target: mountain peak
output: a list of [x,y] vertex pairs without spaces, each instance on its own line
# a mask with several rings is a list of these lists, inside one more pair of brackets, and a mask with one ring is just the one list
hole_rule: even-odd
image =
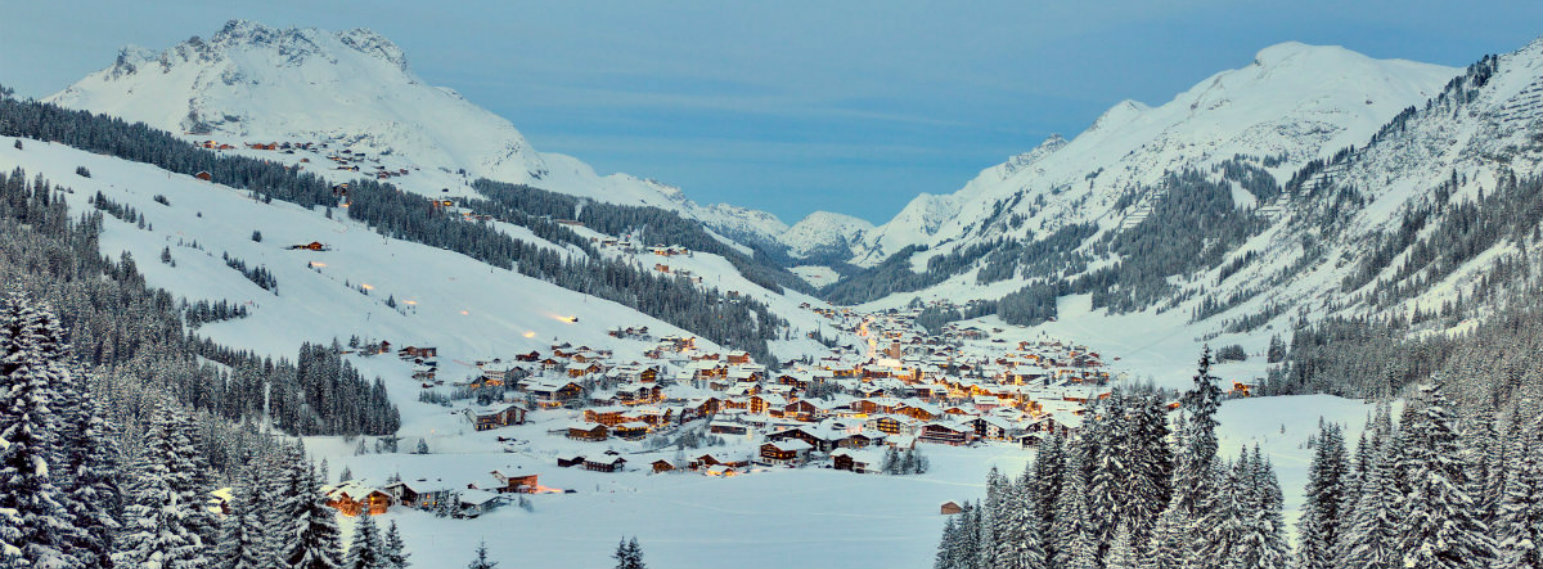
[[1257,52],[1253,60],[1253,65],[1264,68],[1277,68],[1308,59],[1340,58],[1371,59],[1364,55],[1337,45],[1331,46],[1311,45],[1296,41],[1287,41],[1267,47]]

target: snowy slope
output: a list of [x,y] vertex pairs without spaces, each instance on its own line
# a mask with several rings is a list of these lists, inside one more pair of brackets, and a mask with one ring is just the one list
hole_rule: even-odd
[[413,175],[392,181],[408,190],[437,195],[442,188],[456,194],[469,193],[466,183],[478,177],[533,186],[608,202],[655,206],[682,212],[728,234],[771,242],[786,226],[768,213],[729,206],[701,206],[687,199],[678,188],[625,174],[600,175],[576,157],[538,152],[509,121],[471,103],[449,88],[427,85],[409,70],[405,54],[390,40],[364,28],[334,33],[316,29],[278,29],[235,19],[207,39],[194,38],[158,53],[138,47],[124,47],[114,64],[45,99],[63,106],[105,113],[202,140],[212,139],[243,149],[243,143],[292,142],[328,142],[334,152],[346,149],[411,170]]
[[1119,103],[1104,113],[1091,127],[1069,142],[1055,135],[1035,149],[987,169],[953,195],[921,195],[898,216],[871,233],[865,244],[869,248],[854,259],[858,264],[873,265],[906,245],[950,243],[953,248],[1004,235],[1003,229],[979,226],[999,204],[1015,203],[1007,212],[1026,215],[1028,229],[1051,231],[1068,223],[1094,220],[1116,227],[1124,213],[1111,210],[1118,196],[1128,189],[1157,182],[1166,173],[1188,167],[1202,169],[1238,154],[1281,157],[1280,172],[1289,172],[1311,159],[1324,157],[1345,146],[1362,142],[1400,110],[1435,94],[1456,69],[1401,60],[1376,60],[1342,48],[1284,43],[1261,50],[1249,66],[1215,74],[1156,109],[1131,100]]

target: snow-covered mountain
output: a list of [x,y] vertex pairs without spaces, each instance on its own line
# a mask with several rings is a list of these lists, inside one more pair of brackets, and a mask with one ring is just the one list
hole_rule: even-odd
[[1400,110],[1434,95],[1457,71],[1451,68],[1402,60],[1377,60],[1339,47],[1311,46],[1295,42],[1276,45],[1260,51],[1248,66],[1215,74],[1156,109],[1131,100],[1114,105],[1071,142],[1055,135],[1033,150],[986,169],[953,195],[920,195],[895,218],[867,235],[854,263],[873,266],[905,246],[951,244],[945,251],[1023,231],[983,224],[982,220],[1025,216],[1019,227],[1043,233],[1069,223],[1096,220],[1107,226],[1118,226],[1126,213],[1112,210],[1122,192],[1156,183],[1167,173],[1189,168],[1206,169],[1240,154],[1270,158],[1270,172],[1286,176],[1307,161],[1328,156],[1343,147],[1362,142]]
[[[956,204],[959,214],[920,241],[931,248],[910,257],[914,288],[873,296],[885,283],[906,280],[880,270],[857,290],[873,299],[865,308],[898,307],[919,300],[1001,300],[996,308],[1053,335],[1092,341],[1138,330],[1117,351],[1150,367],[1175,366],[1170,354],[1191,354],[1202,343],[1240,343],[1253,352],[1301,317],[1359,316],[1394,317],[1425,333],[1469,329],[1505,301],[1507,293],[1536,286],[1543,212],[1543,41],[1542,37],[1514,53],[1486,57],[1462,71],[1405,62],[1374,61],[1342,50],[1289,44],[1264,50],[1252,66],[1218,75],[1159,108],[1121,103],[1070,143],[989,169],[954,196],[917,200],[927,207]],[[893,222],[873,234],[897,230]]]
[[436,194],[447,188],[454,195],[472,193],[466,183],[479,177],[531,186],[614,203],[663,207],[697,219],[723,234],[750,240],[772,241],[786,226],[768,213],[730,206],[695,204],[676,187],[626,174],[601,175],[575,157],[537,151],[510,122],[472,103],[450,89],[426,84],[409,69],[406,54],[390,40],[365,28],[335,33],[316,29],[275,29],[254,22],[233,20],[207,39],[196,37],[158,53],[139,47],[124,47],[114,64],[45,99],[61,106],[110,114],[201,140],[212,139],[241,148],[243,143],[292,142],[326,142],[333,151],[347,150],[413,173],[392,182],[411,191]]
[[851,256],[851,246],[862,242],[867,233],[873,231],[874,226],[865,220],[842,214],[824,211],[817,211],[810,214],[786,231],[782,237],[782,242],[789,247],[789,254],[798,258],[807,258],[828,255],[838,259],[844,259]]

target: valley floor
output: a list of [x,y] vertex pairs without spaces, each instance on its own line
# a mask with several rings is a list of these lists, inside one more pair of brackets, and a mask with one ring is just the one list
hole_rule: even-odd
[[[1015,477],[1032,459],[1034,453],[1011,445],[975,447],[922,446],[933,467],[929,473],[916,476],[861,475],[819,468],[759,470],[726,480],[693,473],[645,474],[647,461],[674,456],[671,450],[636,456],[644,470],[611,474],[556,467],[555,456],[568,452],[602,453],[606,443],[579,443],[547,436],[542,422],[515,428],[450,437],[457,446],[427,455],[393,454],[352,455],[356,444],[333,438],[313,438],[306,442],[314,457],[327,459],[334,476],[346,466],[358,478],[381,482],[394,473],[406,480],[439,478],[445,482],[490,481],[492,469],[539,475],[542,486],[575,490],[572,494],[531,494],[532,512],[508,505],[476,519],[438,518],[427,512],[395,508],[376,521],[399,523],[418,567],[448,567],[464,565],[479,541],[485,540],[493,557],[506,567],[610,567],[617,540],[636,535],[652,566],[679,568],[712,567],[930,567],[945,516],[938,514],[942,502],[982,499],[986,472],[994,466]],[[1321,418],[1345,424],[1347,438],[1354,441],[1371,406],[1326,395],[1231,400],[1222,407],[1220,441],[1224,456],[1234,456],[1241,446],[1259,443],[1274,464],[1285,493],[1287,520],[1293,523],[1301,503],[1310,453],[1305,444]],[[535,437],[539,451],[504,453],[495,435],[527,440]],[[414,403],[411,413],[423,413],[431,407]],[[412,449],[416,439],[403,439],[402,450]]]

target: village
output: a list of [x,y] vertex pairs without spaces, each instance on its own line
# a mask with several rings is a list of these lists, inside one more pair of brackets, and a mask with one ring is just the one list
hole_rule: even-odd
[[[373,358],[395,355],[409,368],[422,400],[440,405],[461,417],[466,430],[493,433],[508,452],[534,457],[550,469],[576,469],[610,475],[692,475],[725,478],[751,475],[771,469],[818,468],[862,474],[907,474],[924,472],[930,447],[1017,449],[1027,452],[1052,434],[1077,431],[1087,402],[1110,395],[1113,381],[1101,353],[1050,338],[1009,343],[998,337],[1003,331],[954,322],[931,335],[915,323],[920,309],[874,313],[809,306],[849,343],[835,342],[826,355],[779,363],[775,371],[742,352],[699,348],[697,338],[674,335],[654,337],[646,327],[619,327],[608,332],[613,338],[647,342],[642,359],[617,359],[609,349],[555,342],[546,349],[471,361],[477,372],[454,379],[443,377],[437,348],[370,343],[359,352]],[[328,487],[332,505],[345,515],[378,514],[399,507],[427,510],[454,517],[476,517],[492,509],[520,501],[519,495],[574,492],[541,485],[538,472],[525,468],[516,472],[495,470],[475,480],[425,479],[404,471],[380,486],[353,479]],[[1233,396],[1246,395],[1247,385],[1233,385]]]

